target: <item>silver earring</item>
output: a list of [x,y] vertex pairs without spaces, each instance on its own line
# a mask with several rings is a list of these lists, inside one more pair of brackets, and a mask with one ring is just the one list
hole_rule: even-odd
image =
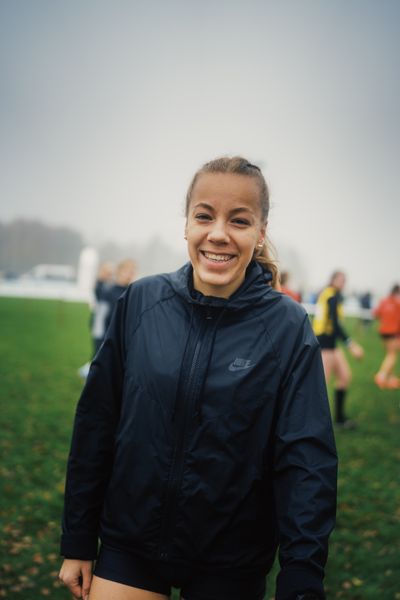
[[187,240],[187,236],[185,233],[184,238],[186,240]]
[[258,248],[262,248],[264,245],[264,241],[260,241],[257,245]]

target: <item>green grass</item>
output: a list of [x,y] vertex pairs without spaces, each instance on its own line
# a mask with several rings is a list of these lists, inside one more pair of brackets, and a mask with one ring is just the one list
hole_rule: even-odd
[[[81,386],[76,369],[90,356],[90,342],[88,334],[88,308],[79,304],[49,301],[0,298],[1,339],[0,344],[1,399],[0,416],[1,479],[0,500],[0,597],[31,600],[50,595],[60,600],[72,597],[56,580],[59,566],[58,543],[66,458],[69,446],[74,410]],[[340,459],[338,523],[331,540],[326,582],[328,598],[375,599],[399,599],[400,514],[399,449],[400,391],[379,391],[371,381],[382,357],[382,348],[374,325],[364,331],[353,320],[348,324],[354,336],[366,348],[366,358],[361,362],[352,361],[353,379],[348,402],[348,412],[359,424],[358,430],[337,432],[337,443]],[[271,582],[267,598],[272,598],[276,567],[270,578]]]

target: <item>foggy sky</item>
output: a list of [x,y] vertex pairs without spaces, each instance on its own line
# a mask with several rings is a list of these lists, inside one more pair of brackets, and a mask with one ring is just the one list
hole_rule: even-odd
[[178,250],[184,249],[183,201],[191,176],[202,163],[222,154],[241,154],[261,164],[271,190],[270,236],[277,247],[292,249],[304,267],[308,286],[321,286],[334,268],[346,270],[350,288],[385,290],[400,277],[400,212],[398,175],[400,142],[400,2],[359,0],[225,1],[87,1],[2,0],[0,7],[0,221],[20,217],[39,218],[47,223],[72,226],[83,232],[88,242],[107,240],[145,242],[156,235]]

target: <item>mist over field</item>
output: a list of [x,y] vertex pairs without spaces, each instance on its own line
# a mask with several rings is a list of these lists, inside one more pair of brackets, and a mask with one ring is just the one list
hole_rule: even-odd
[[[335,268],[347,271],[349,291],[371,289],[383,294],[399,278],[398,257],[400,253],[398,185],[398,159],[400,148],[400,3],[395,0],[342,0],[332,3],[308,0],[283,2],[252,0],[245,4],[236,1],[194,4],[180,0],[143,2],[93,0],[63,3],[45,0],[29,3],[6,0],[0,4],[0,73],[2,84],[0,107],[0,171],[1,223],[9,224],[15,219],[38,220],[48,226],[73,228],[87,244],[142,247],[142,262],[158,243],[179,261],[185,256],[183,205],[186,189],[195,170],[205,161],[222,154],[242,154],[262,166],[271,190],[270,234],[284,268],[292,270],[293,286],[319,289]],[[176,262],[174,257],[166,266],[153,260],[152,269],[164,270]]]

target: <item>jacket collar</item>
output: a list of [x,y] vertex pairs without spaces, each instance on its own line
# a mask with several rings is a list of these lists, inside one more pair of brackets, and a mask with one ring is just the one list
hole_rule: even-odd
[[241,310],[262,300],[267,292],[271,289],[272,274],[268,271],[264,269],[260,263],[252,260],[246,270],[245,280],[229,299],[211,296],[206,296],[193,288],[193,268],[190,262],[186,263],[181,269],[168,275],[170,283],[176,292],[188,302],[192,304],[224,308],[231,310]]

